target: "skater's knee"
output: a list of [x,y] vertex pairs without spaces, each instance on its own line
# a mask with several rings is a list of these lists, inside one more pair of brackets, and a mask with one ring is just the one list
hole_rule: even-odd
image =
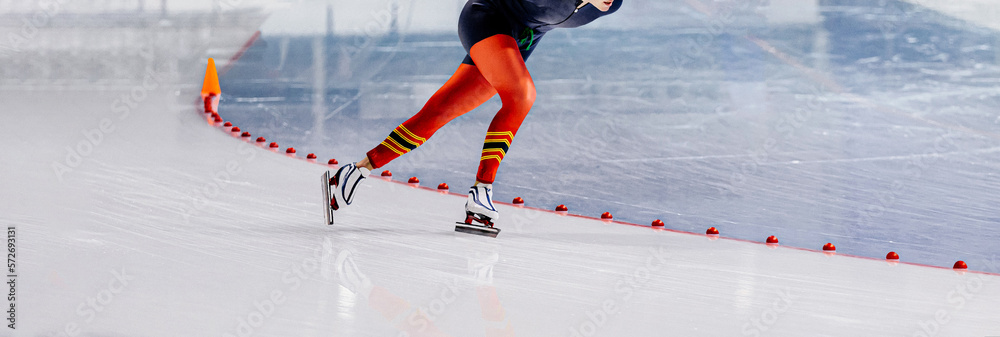
[[505,104],[512,104],[520,106],[531,107],[535,101],[536,97],[536,89],[532,80],[529,78],[503,88],[498,88],[501,98]]
[[530,106],[535,102],[536,96],[536,89],[533,82],[530,78],[525,82],[527,82],[524,87],[521,94],[522,96],[522,100]]

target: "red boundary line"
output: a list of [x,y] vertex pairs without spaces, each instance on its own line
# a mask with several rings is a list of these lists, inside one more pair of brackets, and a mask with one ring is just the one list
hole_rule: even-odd
[[[698,236],[703,236],[707,237],[710,235],[674,229],[653,227],[650,225],[642,225],[628,222],[613,220],[608,220],[590,216],[566,213],[552,210],[526,206],[500,201],[494,201],[494,203],[537,211],[565,216],[598,221],[636,227],[648,228],[659,231]],[[889,260],[857,255],[833,253],[840,256],[875,261],[883,261],[901,264],[938,269],[956,270],[948,267],[909,262],[897,261],[889,261]],[[790,249],[808,252],[828,254],[827,251],[799,247],[778,245],[774,245],[769,247]],[[424,186],[415,186],[407,182],[388,179],[383,179],[396,184],[406,185],[430,191],[443,192],[442,190]],[[716,236],[718,239],[762,245],[769,245],[764,242],[728,237]],[[970,273],[996,276],[1000,276],[1000,273],[995,273],[983,271],[969,270],[957,270]],[[456,193],[448,191],[447,194],[459,197],[466,197],[466,195]],[[390,177],[378,177],[381,178],[392,178]]]
[[[652,229],[659,231],[698,236],[708,236],[707,234],[664,228],[660,228],[621,221],[600,219],[600,218],[532,207],[499,201],[494,202],[500,204],[510,206],[583,219],[594,220],[622,225]],[[260,31],[256,31],[237,53],[229,59],[219,75],[225,74],[245,52],[260,36]],[[937,269],[952,270],[976,274],[996,276],[1000,276],[1000,273],[972,270],[958,270],[948,267],[900,261],[890,261],[899,264]],[[465,195],[443,190],[395,180],[391,177],[378,177],[389,182],[440,193],[444,192],[449,195],[460,197],[465,197]],[[815,253],[829,253],[821,250],[798,247],[778,245],[773,245],[774,248],[783,248]],[[764,242],[718,236],[713,236],[719,239],[763,245],[768,245]],[[838,256],[875,261],[889,261],[871,257],[846,254],[834,254]],[[302,159],[297,156],[293,158],[307,161],[319,165],[330,167],[334,165],[323,164],[314,159]],[[199,99],[195,106],[200,112],[203,104]],[[276,151],[268,151],[276,153]]]
[[[609,220],[583,215],[569,213],[521,205],[516,205],[512,203],[500,201],[494,201],[494,203],[542,212],[583,219],[599,221],[634,227],[647,228],[658,231],[697,236],[703,236],[707,237],[710,235],[674,229],[653,227],[650,225],[642,225],[628,222],[613,220]],[[900,264],[937,269],[950,270],[969,273],[996,276],[1000,276],[1000,273],[972,270],[959,270],[947,267],[910,262],[898,261],[892,261],[871,257],[836,253],[832,253],[841,256],[866,260],[891,262]],[[379,177],[379,178],[388,182],[439,193],[443,193],[457,197],[467,197],[465,195],[416,184],[411,184],[405,181],[401,181],[393,180],[392,177]],[[777,245],[770,245],[774,248],[782,248],[815,253],[821,253],[826,254],[830,253],[825,251],[800,247]],[[712,236],[718,239],[762,245],[767,245],[765,242],[736,238],[717,236]],[[308,162],[326,167],[337,167],[336,165],[332,165],[321,163],[315,159],[304,159],[295,155],[294,159],[304,160]],[[288,158],[290,154],[269,150],[268,152],[285,155]],[[249,140],[252,144],[254,140]],[[267,148],[261,148],[267,150]]]
[[227,63],[219,73],[220,77],[230,70],[235,64],[237,60],[241,58],[246,51],[253,45],[262,33],[258,30],[247,40],[238,52],[231,57],[227,62]]

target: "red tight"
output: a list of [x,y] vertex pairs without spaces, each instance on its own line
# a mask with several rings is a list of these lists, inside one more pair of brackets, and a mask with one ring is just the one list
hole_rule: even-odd
[[366,154],[374,167],[378,168],[421,145],[440,128],[455,118],[464,114],[484,103],[497,93],[501,98],[502,106],[493,119],[487,133],[477,175],[477,181],[483,183],[493,183],[498,168],[520,126],[535,101],[535,87],[513,37],[506,35],[495,35],[472,45],[469,54],[476,66],[461,64],[453,76],[433,95],[419,112],[396,128],[385,140]]

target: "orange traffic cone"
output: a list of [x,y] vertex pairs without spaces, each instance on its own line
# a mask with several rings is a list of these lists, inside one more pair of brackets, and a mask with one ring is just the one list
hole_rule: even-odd
[[217,110],[219,99],[221,95],[221,90],[214,60],[215,59],[209,58],[201,94],[204,104],[205,112],[208,113],[218,112]]

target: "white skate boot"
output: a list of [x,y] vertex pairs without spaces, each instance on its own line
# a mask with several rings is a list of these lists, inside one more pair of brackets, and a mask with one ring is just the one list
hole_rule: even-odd
[[332,178],[329,171],[325,172],[322,178],[324,186],[325,204],[328,204],[326,215],[327,224],[333,224],[333,212],[352,203],[357,189],[361,182],[371,174],[369,169],[362,167],[357,167],[355,164],[351,163],[341,167]]
[[494,222],[498,219],[499,215],[492,202],[492,184],[482,184],[470,187],[469,193],[466,205],[466,218],[464,222],[460,222],[456,227],[456,231],[490,236],[496,237],[500,230],[494,227]]

